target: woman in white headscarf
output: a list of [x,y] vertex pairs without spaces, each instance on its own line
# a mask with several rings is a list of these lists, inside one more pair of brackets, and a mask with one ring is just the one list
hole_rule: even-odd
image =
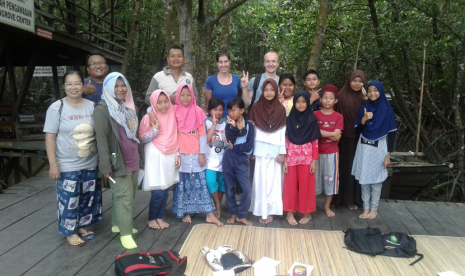
[[139,168],[143,166],[142,162],[140,147],[140,143],[137,137],[137,132],[138,122],[132,93],[128,82],[122,74],[114,72],[108,75],[104,80],[103,87],[102,101],[97,104],[94,111],[94,117],[96,132],[97,145],[99,156],[99,170],[101,175],[108,180],[113,195],[112,218],[112,232],[120,232],[122,245],[129,250],[138,247],[132,237],[132,233],[138,231],[133,229],[132,206],[133,200],[137,187]]

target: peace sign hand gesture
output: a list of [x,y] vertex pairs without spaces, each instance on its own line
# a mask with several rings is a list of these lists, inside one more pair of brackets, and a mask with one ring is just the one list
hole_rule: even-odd
[[241,87],[244,88],[248,87],[249,81],[249,74],[248,70],[246,73],[243,69],[243,75],[241,79]]
[[278,92],[277,96],[278,94],[278,98],[281,104],[282,103],[284,102],[284,94],[283,96],[284,91],[280,91],[280,89],[278,86]]
[[228,116],[227,117],[227,124],[232,125],[234,127],[236,127],[236,121],[232,119]]

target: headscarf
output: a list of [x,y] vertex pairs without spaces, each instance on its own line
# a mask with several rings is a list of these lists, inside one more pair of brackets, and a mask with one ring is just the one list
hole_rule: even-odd
[[[138,119],[136,114],[134,102],[132,92],[128,82],[126,78],[122,74],[117,72],[108,74],[103,83],[103,89],[102,98],[107,104],[109,111],[111,117],[120,125],[124,128],[128,139],[133,140],[139,143],[139,141],[136,136],[138,125]],[[115,91],[115,85],[118,78],[121,78],[125,84],[127,88],[127,92],[126,97],[122,101],[116,100]]]
[[360,125],[365,111],[373,113],[373,118],[366,122],[361,135],[364,138],[371,141],[376,141],[386,136],[390,132],[397,130],[393,111],[385,95],[383,84],[379,81],[372,81],[367,84],[366,89],[367,91],[369,86],[374,85],[378,89],[380,96],[377,100],[373,101],[369,100],[363,105],[359,112],[355,122],[355,126]]
[[365,75],[361,70],[356,70],[351,73],[348,82],[344,86],[338,93],[338,102],[335,107],[335,111],[336,111],[342,114],[344,119],[344,130],[342,136],[350,138],[356,138],[357,135],[353,126],[354,126],[355,121],[357,113],[365,101],[365,97],[361,91],[353,91],[350,86],[350,84],[356,77],[360,77],[365,85],[366,81]]
[[[270,79],[265,80],[262,87],[262,93],[259,99],[259,101],[254,104],[253,108],[250,113],[249,117],[249,121],[253,122],[257,128],[264,132],[268,133],[272,133],[286,126],[286,112],[284,107],[279,101],[278,96],[277,98],[278,87],[274,79],[268,78]],[[267,100],[264,96],[265,87],[269,83],[272,85],[275,92],[275,97],[271,100]]]
[[[196,100],[193,91],[192,87],[188,84],[180,84],[177,89],[176,93],[175,108],[175,113],[178,127],[179,131],[184,133],[188,133],[196,129],[203,124],[206,117],[205,113],[201,108],[196,105]],[[187,106],[183,106],[180,101],[181,90],[185,87],[187,87],[190,93],[191,97],[191,103]]]
[[[311,108],[310,103],[311,94],[305,91],[298,91],[294,96],[293,102],[293,106],[289,115],[287,119],[287,123],[286,134],[290,142],[296,145],[301,145],[306,144],[314,140],[322,137],[319,128],[318,121]],[[307,108],[305,111],[301,112],[296,109],[296,103],[300,96],[303,96],[307,104]]]
[[[152,141],[155,147],[163,154],[172,154],[176,152],[179,148],[178,139],[178,133],[175,112],[168,95],[165,91],[161,90],[156,90],[151,94],[150,99],[152,109],[157,118],[160,123],[161,127],[156,137]],[[149,116],[145,115],[140,125],[139,132],[141,138],[146,135],[152,131],[152,127],[149,120]],[[157,102],[161,94],[164,94],[168,99],[169,107],[166,113],[161,113],[157,108]]]

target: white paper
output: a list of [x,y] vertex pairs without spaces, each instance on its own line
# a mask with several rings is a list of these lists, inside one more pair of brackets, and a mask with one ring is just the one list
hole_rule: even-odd
[[314,268],[314,266],[304,264],[296,262],[294,262],[290,269],[289,269],[287,273],[291,275],[292,275],[294,267],[298,265],[303,266],[307,269],[307,276],[309,276]]
[[254,271],[254,275],[257,276],[274,276],[278,273],[276,273],[276,267],[282,262],[266,257],[264,257],[259,260],[253,264]]
[[439,276],[460,276],[460,275],[452,271],[447,271],[445,272],[440,272],[436,274]]
[[235,274],[234,270],[230,269],[232,270],[215,271],[213,271],[213,276],[235,276]]

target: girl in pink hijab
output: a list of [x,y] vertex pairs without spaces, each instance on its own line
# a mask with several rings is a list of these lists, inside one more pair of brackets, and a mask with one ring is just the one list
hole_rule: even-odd
[[206,129],[204,122],[206,116],[202,109],[197,106],[192,87],[187,84],[181,84],[176,91],[175,110],[176,119],[179,132],[178,136],[179,142],[179,149],[181,161],[179,183],[175,185],[173,201],[173,213],[185,223],[191,223],[191,214],[200,213],[206,214],[206,222],[215,224],[218,226],[224,226],[213,213],[216,209],[206,184],[206,162],[205,153],[207,152]]
[[178,133],[175,113],[174,108],[171,104],[168,94],[162,90],[156,90],[151,94],[150,99],[151,106],[156,117],[155,124],[149,120],[149,115],[145,115],[142,119],[140,124],[139,131],[141,141],[144,145],[145,157],[145,173],[143,186],[143,190],[152,192],[149,208],[149,212],[148,227],[152,229],[164,229],[169,227],[169,224],[163,221],[163,217],[165,210],[168,197],[168,188],[179,182],[179,167],[181,163],[179,152]]

